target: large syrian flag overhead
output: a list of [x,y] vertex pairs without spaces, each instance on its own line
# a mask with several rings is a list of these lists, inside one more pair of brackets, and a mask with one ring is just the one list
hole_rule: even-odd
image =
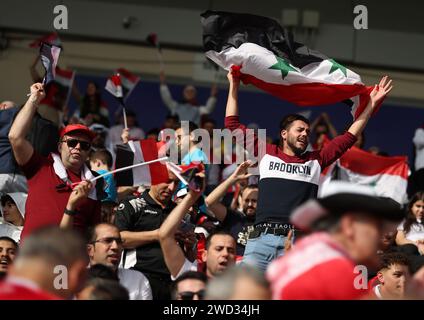
[[332,59],[299,43],[295,42],[291,34],[274,20],[268,18],[255,15],[213,11],[207,11],[201,15],[201,22],[203,29],[203,43],[206,56],[223,68],[228,70],[233,66],[239,66],[240,78],[244,84],[251,84],[271,94],[300,106],[313,106],[345,102],[352,107],[352,114],[355,120],[367,105],[372,87],[366,87],[361,81],[360,76]]
[[323,178],[320,187],[320,194],[330,180],[342,180],[361,185],[366,185],[374,187],[378,195],[391,198],[396,201],[402,204],[406,202],[407,198],[407,187],[408,173],[409,169],[406,156],[398,156],[388,157],[376,155],[352,146],[337,162],[332,165]]
[[[169,179],[166,165],[159,162],[156,162],[151,164],[116,173],[115,178],[117,186],[126,186],[153,185],[165,182]],[[125,167],[140,163],[158,159],[158,152],[155,139],[145,139],[144,140],[130,141],[125,145],[117,145],[116,159],[115,166],[116,169]]]

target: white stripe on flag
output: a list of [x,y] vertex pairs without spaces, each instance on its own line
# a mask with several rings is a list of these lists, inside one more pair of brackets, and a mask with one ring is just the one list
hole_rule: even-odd
[[269,70],[270,66],[276,64],[277,60],[274,53],[265,48],[253,43],[245,43],[237,48],[231,47],[220,52],[211,50],[206,52],[206,56],[228,71],[232,65],[242,65],[241,73],[252,75],[257,78],[268,83],[281,84],[285,85],[307,83],[342,84],[347,85],[362,84],[361,80],[359,75],[346,68],[347,74],[347,78],[339,71],[330,73],[332,64],[328,59],[318,63],[311,63],[300,69],[290,65],[299,72],[289,72],[283,81],[280,70]]
[[407,200],[407,196],[406,192],[407,188],[407,180],[400,176],[396,175],[383,174],[371,175],[365,175],[354,172],[344,167],[340,167],[340,179],[342,180],[351,182],[355,184],[371,186],[376,190],[377,195],[391,198],[399,203],[404,204]]
[[[133,179],[134,185],[151,185],[151,180],[150,167],[148,166],[142,166],[133,169]],[[140,163],[145,161],[141,147],[140,142],[141,141],[135,141],[137,142],[129,141],[133,144],[135,153],[134,154],[134,159],[133,163],[135,164]]]

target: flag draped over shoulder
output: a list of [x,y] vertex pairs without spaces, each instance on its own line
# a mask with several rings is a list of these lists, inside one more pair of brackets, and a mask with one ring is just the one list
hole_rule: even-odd
[[407,187],[408,173],[409,169],[406,156],[398,156],[388,157],[376,155],[352,146],[335,164],[333,164],[326,173],[322,180],[320,187],[320,193],[326,186],[326,184],[332,180],[343,180],[362,185],[366,185],[374,187],[379,196],[388,197],[400,203],[405,203],[407,198]]
[[[117,186],[128,186],[153,185],[169,181],[168,180],[168,173],[166,165],[158,162],[116,173],[115,178]],[[158,159],[158,151],[156,141],[152,139],[143,139],[145,140],[129,141],[127,145],[117,145],[116,160],[115,165],[116,169],[125,167],[140,163]]]
[[347,102],[352,108],[352,114],[355,120],[367,105],[372,87],[366,87],[361,81],[360,76],[342,65],[320,53],[294,41],[292,35],[274,20],[264,17],[254,15],[212,11],[207,11],[201,15],[201,22],[203,29],[203,44],[206,56],[223,68],[228,70],[233,66],[240,66],[240,79],[246,84],[251,84],[271,94],[300,106],[311,106]]

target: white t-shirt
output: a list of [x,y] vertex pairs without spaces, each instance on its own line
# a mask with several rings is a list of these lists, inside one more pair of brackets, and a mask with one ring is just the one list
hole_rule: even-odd
[[184,273],[188,271],[197,271],[197,261],[192,262],[187,259],[185,259],[185,261],[183,265],[176,276],[174,278],[171,274],[171,279],[174,281],[180,276]]
[[130,300],[152,300],[152,293],[149,281],[141,272],[134,270],[118,268],[118,275],[121,285],[127,289],[129,293]]
[[[413,241],[422,240],[424,239],[424,225],[421,223],[413,223],[411,226],[410,231],[404,235],[407,240]],[[404,229],[403,224],[404,226],[404,221],[398,226],[397,230],[400,231],[404,231]]]

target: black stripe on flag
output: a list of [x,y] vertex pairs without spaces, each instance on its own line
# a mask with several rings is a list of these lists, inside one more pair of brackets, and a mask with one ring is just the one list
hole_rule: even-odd
[[[117,150],[116,153],[116,158],[115,167],[116,169],[126,167],[134,164],[134,154],[131,149],[127,144],[123,145],[119,144],[121,145],[116,145]],[[133,186],[134,181],[133,176],[133,170],[124,170],[126,171],[119,172],[115,174],[115,180],[117,186]]]
[[303,44],[295,42],[292,34],[275,20],[265,17],[255,15],[234,13],[218,11],[205,11],[201,16],[201,22],[203,29],[203,44],[205,52],[211,50],[220,52],[231,47],[237,48],[244,43],[254,43],[263,47],[271,51],[276,55],[289,61],[292,65],[301,69],[308,64],[322,61],[328,59],[328,57],[316,51],[310,49]]

